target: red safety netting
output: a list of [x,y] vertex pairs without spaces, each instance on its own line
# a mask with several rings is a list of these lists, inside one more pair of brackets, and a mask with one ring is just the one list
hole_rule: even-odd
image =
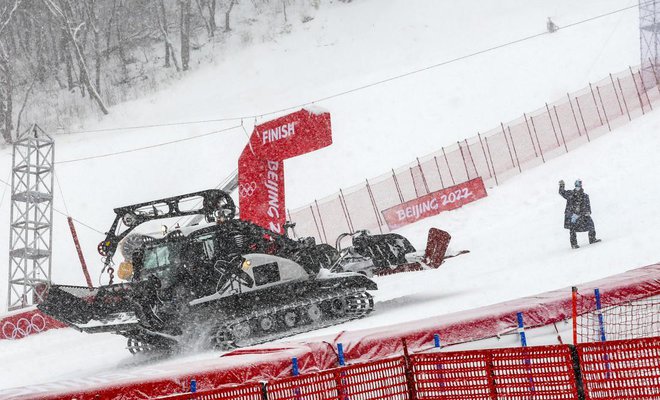
[[268,400],[317,400],[362,399],[405,400],[410,399],[407,384],[404,357],[395,358],[360,364],[325,371],[320,373],[298,376],[267,383]]
[[541,399],[556,400],[577,398],[577,388],[570,350],[567,345],[520,348],[510,348],[487,350],[422,354],[412,356],[411,361],[415,383],[415,390],[418,399],[442,399],[446,400],[473,399]]
[[489,185],[498,184],[515,175],[541,164],[550,159],[574,149],[651,110],[651,102],[660,97],[660,89],[657,85],[656,66],[645,64],[643,74],[639,68],[626,70],[608,77],[511,121],[415,160],[409,164],[336,194],[289,212],[290,219],[298,224],[296,234],[313,236],[320,242],[333,244],[338,235],[344,232],[366,229],[376,232],[387,232],[387,227],[382,220],[382,211],[438,190],[480,177]]
[[586,399],[631,400],[655,400],[660,398],[660,336],[654,338],[596,343],[579,344],[577,347],[584,386]]
[[[292,371],[291,358],[297,357],[301,373],[307,374],[331,369],[337,366],[336,345],[342,342],[346,359],[358,363],[403,354],[403,340],[407,341],[410,351],[422,351],[431,347],[436,333],[442,337],[445,345],[487,338],[506,332],[517,326],[516,312],[524,312],[527,327],[543,326],[570,318],[572,312],[571,289],[567,288],[476,309],[390,326],[309,339],[304,343],[272,343],[232,352],[222,357],[185,363],[148,365],[133,368],[125,372],[118,371],[90,376],[85,378],[12,389],[0,393],[2,398],[41,399],[65,398],[92,399],[100,392],[107,398],[120,398],[128,393],[143,393],[145,398],[180,392],[195,378],[199,391],[211,390],[225,385],[264,380],[278,380],[290,376]],[[599,287],[603,304],[613,305],[660,295],[660,263],[580,286],[585,293]]]
[[179,400],[263,400],[262,393],[262,386],[258,382],[244,385],[219,388],[217,389],[192,393],[188,393],[169,395],[158,397],[158,399]]

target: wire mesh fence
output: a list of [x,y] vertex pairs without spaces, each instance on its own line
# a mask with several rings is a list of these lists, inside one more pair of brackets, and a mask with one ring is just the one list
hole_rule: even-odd
[[510,178],[580,146],[652,110],[652,101],[660,97],[657,77],[654,73],[655,85],[642,82],[641,70],[656,72],[656,66],[649,63],[607,77],[601,80],[507,123],[502,123],[497,127],[418,158],[409,164],[309,204],[288,212],[289,219],[296,223],[295,236],[313,236],[319,242],[332,244],[341,233],[364,229],[380,233],[388,232],[389,228],[382,217],[382,211],[424,195],[480,177],[490,186],[497,185]]

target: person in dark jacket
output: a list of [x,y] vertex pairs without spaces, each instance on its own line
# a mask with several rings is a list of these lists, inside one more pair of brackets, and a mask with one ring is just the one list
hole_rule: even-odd
[[582,185],[582,180],[575,180],[575,186],[574,190],[565,190],[565,184],[563,180],[559,180],[559,193],[566,201],[566,205],[564,215],[564,228],[570,230],[570,242],[573,249],[579,248],[576,235],[577,232],[588,232],[589,243],[595,243],[601,241],[596,236],[594,223],[591,217],[591,210],[589,197],[584,191]]

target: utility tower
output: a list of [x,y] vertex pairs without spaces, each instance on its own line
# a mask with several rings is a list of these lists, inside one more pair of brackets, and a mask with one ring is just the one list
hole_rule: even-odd
[[8,297],[7,305],[9,310],[23,308],[39,302],[43,299],[44,291],[51,282],[51,261],[54,165],[54,141],[35,124],[23,133],[13,145],[12,184],[10,227]]
[[657,78],[660,78],[660,71],[657,66],[660,66],[660,56],[659,52],[660,46],[660,0],[639,0],[640,32],[640,57],[641,55],[642,80],[646,89],[656,86],[658,83]]

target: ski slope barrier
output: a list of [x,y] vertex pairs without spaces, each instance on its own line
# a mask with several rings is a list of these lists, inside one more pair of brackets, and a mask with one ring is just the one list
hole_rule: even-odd
[[21,339],[28,336],[54,329],[66,327],[66,325],[42,313],[34,307],[29,308],[9,313],[0,317],[0,340],[12,340]]
[[[104,398],[146,398],[188,391],[191,380],[195,380],[198,390],[208,390],[223,385],[284,378],[292,374],[292,358],[297,357],[300,373],[328,370],[338,365],[337,344],[342,343],[346,360],[350,363],[391,357],[402,353],[404,338],[411,352],[433,348],[433,334],[440,334],[445,345],[460,343],[488,338],[511,331],[517,327],[516,312],[524,312],[526,327],[543,326],[568,319],[572,316],[571,287],[532,296],[466,311],[428,318],[411,323],[393,325],[389,327],[348,332],[296,342],[274,343],[229,352],[216,359],[188,362],[146,365],[130,368],[126,370],[80,377],[75,379],[12,389],[0,392],[0,398],[17,399],[54,399],[59,398],[94,399],[97,394]],[[604,303],[615,304],[660,295],[660,262],[600,280],[580,285],[580,292],[587,293],[599,287]]]

